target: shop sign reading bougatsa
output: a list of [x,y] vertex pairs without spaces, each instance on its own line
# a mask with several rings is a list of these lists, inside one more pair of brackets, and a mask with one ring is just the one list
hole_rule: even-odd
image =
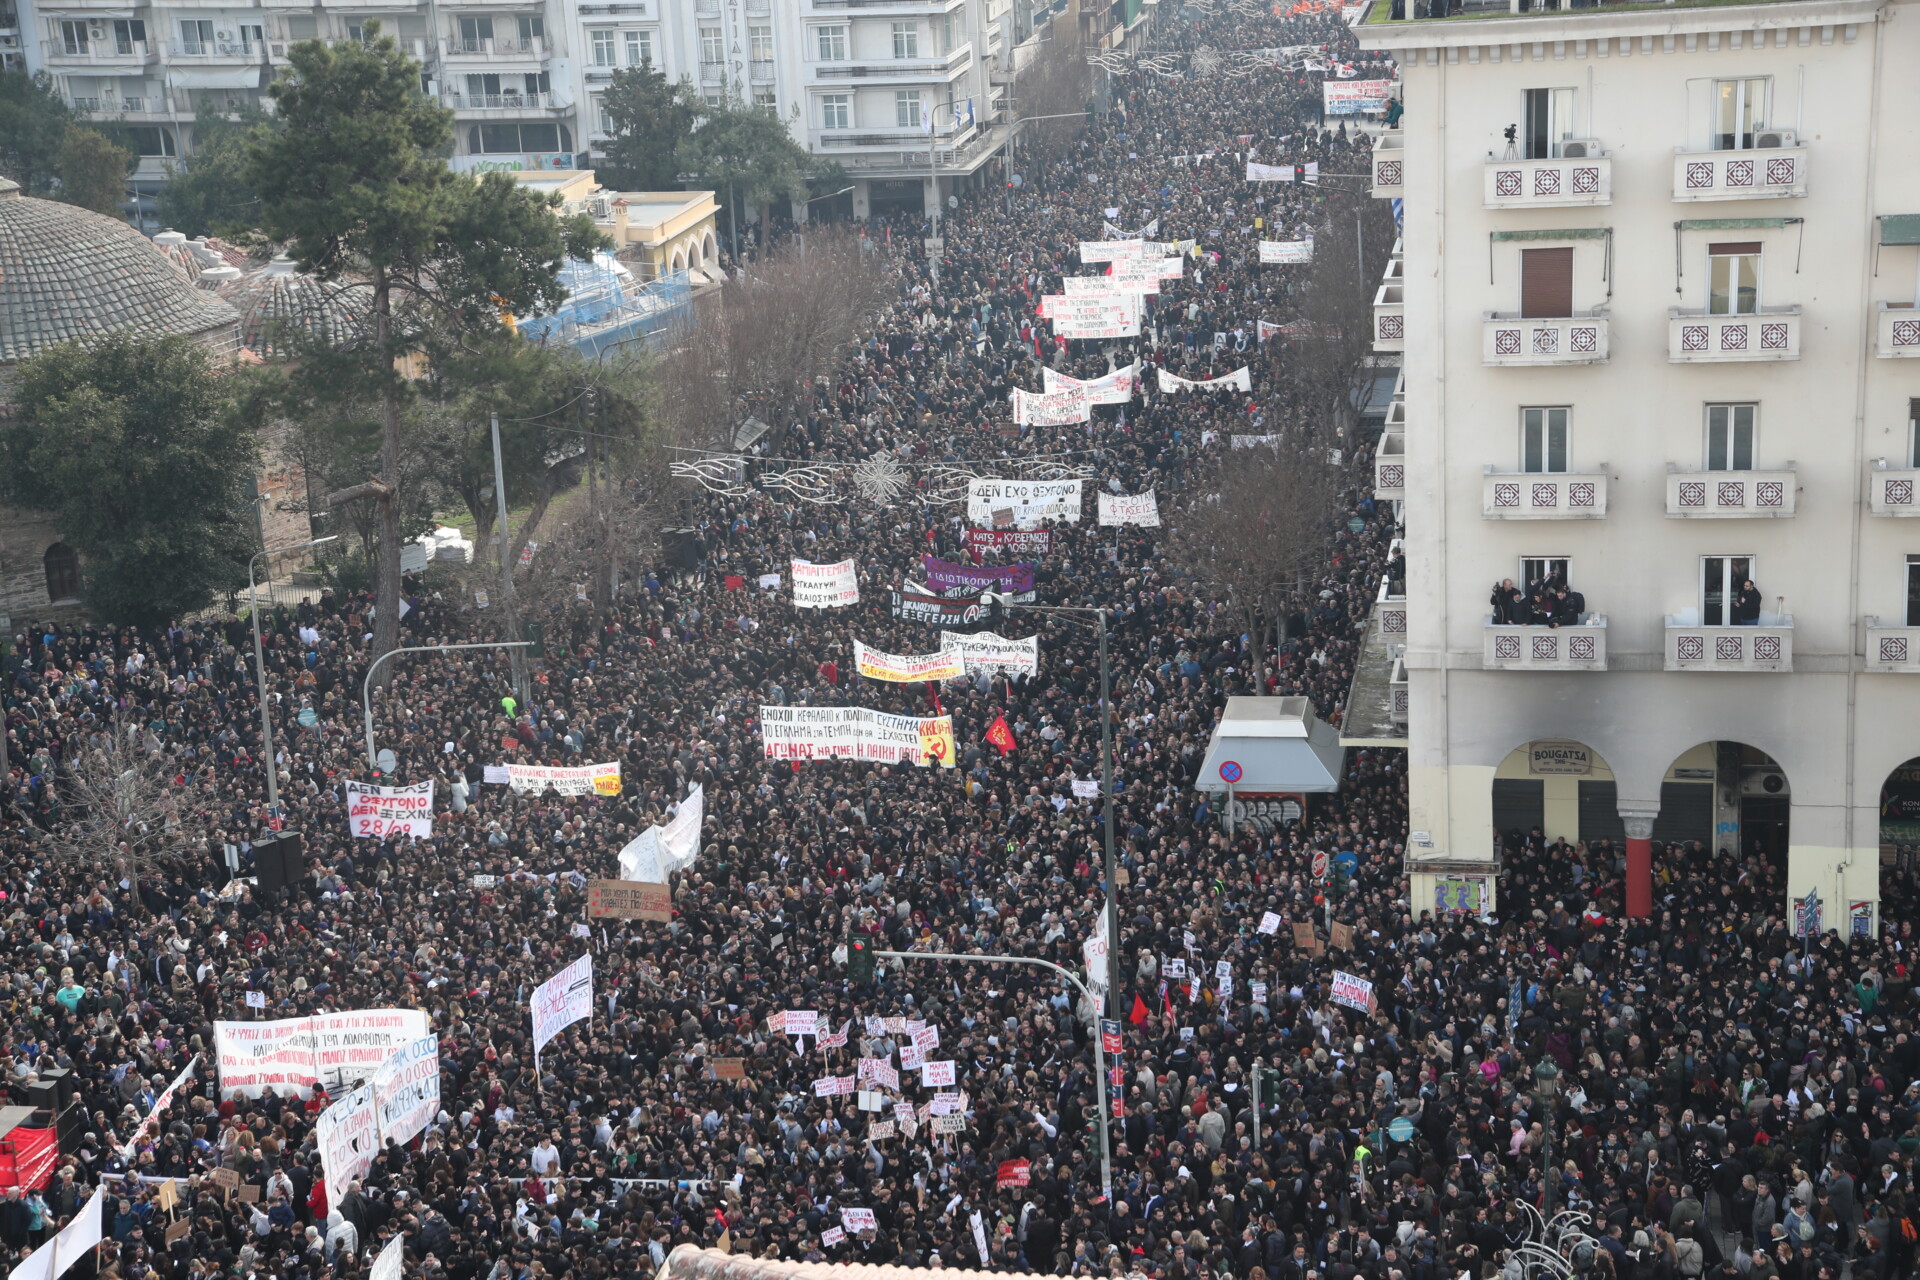
[[588,913],[590,918],[636,919],[669,922],[672,918],[670,891],[668,885],[609,879],[593,879],[588,881]]
[[1589,775],[1592,771],[1592,753],[1588,747],[1578,742],[1555,740],[1543,740],[1529,743],[1529,772],[1533,775]]

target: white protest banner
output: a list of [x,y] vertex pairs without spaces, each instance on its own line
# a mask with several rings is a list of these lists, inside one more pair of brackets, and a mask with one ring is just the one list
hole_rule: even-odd
[[856,1233],[862,1230],[879,1230],[876,1216],[870,1208],[841,1208],[840,1213],[841,1222],[844,1229],[850,1233]]
[[373,1160],[380,1150],[377,1110],[371,1085],[362,1085],[341,1097],[323,1110],[315,1125],[315,1134],[328,1186],[344,1190],[350,1182],[364,1178],[371,1169]]
[[963,633],[944,631],[940,633],[941,650],[960,654],[966,675],[995,674],[1003,671],[1010,676],[1037,674],[1039,636],[1010,639],[991,632]]
[[379,1119],[379,1130],[382,1140],[403,1145],[425,1130],[438,1113],[440,1102],[440,1077],[439,1044],[436,1037],[429,1035],[402,1045],[391,1054],[373,1076],[372,1087]]
[[1277,447],[1282,439],[1277,433],[1251,434],[1234,433],[1230,438],[1230,447],[1234,449],[1243,449],[1261,447]]
[[130,1167],[134,1157],[134,1147],[150,1125],[170,1106],[179,1091],[194,1074],[200,1061],[200,1055],[196,1054],[187,1065],[158,1096],[139,1126],[135,1128],[121,1154]]
[[1079,255],[1083,264],[1106,262],[1137,255],[1145,251],[1146,243],[1144,238],[1087,242],[1079,242]]
[[1167,957],[1162,961],[1162,976],[1169,981],[1184,979],[1187,975],[1186,962],[1184,958]]
[[1228,374],[1205,380],[1190,380],[1173,375],[1162,369],[1157,371],[1159,391],[1165,394],[1171,394],[1182,389],[1206,390],[1234,389],[1244,392],[1251,391],[1251,381],[1249,368],[1244,366]]
[[1290,183],[1295,180],[1295,167],[1290,165],[1278,166],[1260,164],[1250,161],[1246,163],[1245,181],[1250,182],[1283,182]]
[[880,681],[898,683],[951,680],[964,675],[964,662],[957,653],[943,652],[921,655],[895,655],[876,650],[854,639],[855,666],[860,675]]
[[800,609],[845,607],[858,603],[859,597],[854,561],[849,559],[829,564],[817,564],[795,558],[791,561],[794,607]]
[[1275,934],[1282,923],[1280,916],[1276,913],[1267,910],[1263,915],[1257,930],[1263,934]]
[[404,1280],[404,1244],[406,1237],[403,1231],[394,1235],[376,1256],[369,1273],[369,1280]]
[[704,784],[695,783],[668,823],[652,825],[621,849],[618,858],[622,879],[664,885],[670,873],[686,870],[698,857],[704,810]]
[[353,838],[382,838],[396,833],[425,839],[432,835],[432,807],[434,784],[432,780],[406,786],[388,787],[348,780],[345,785],[350,833]]
[[869,1139],[875,1141],[894,1138],[897,1132],[896,1122],[890,1121],[874,1121],[869,1126],[867,1135]]
[[[1138,292],[1124,282],[1118,281],[1111,275],[1101,274],[1089,276],[1065,276],[1062,281],[1062,293],[1069,297],[1131,295]],[[1043,301],[1041,305],[1045,307],[1044,298],[1051,295],[1043,295]]]
[[781,586],[782,576],[778,573],[767,573],[757,576],[757,587],[762,590],[776,590]]
[[984,524],[991,523],[994,511],[1012,509],[1015,524],[1050,519],[1058,519],[1077,524],[1081,520],[1082,480],[1034,480],[974,479],[969,482],[968,499],[968,519]]
[[963,1132],[966,1125],[965,1118],[962,1114],[932,1116],[930,1126],[933,1133],[948,1133]]
[[909,1043],[899,1046],[901,1069],[912,1070],[921,1068],[925,1061],[925,1054],[915,1045]]
[[791,760],[846,759],[885,763],[937,764],[941,767],[954,767],[955,755],[951,716],[931,717],[899,716],[859,707],[760,707],[760,726],[765,758]]
[[510,783],[510,771],[508,766],[500,765],[485,765],[483,769],[483,784],[489,784],[506,785]]
[[1138,362],[1097,378],[1082,380],[1070,378],[1043,367],[1043,385],[1048,394],[1077,389],[1083,392],[1089,404],[1101,405],[1122,404],[1130,402],[1138,388]]
[[1087,975],[1089,987],[1100,997],[1108,988],[1108,957],[1109,945],[1108,914],[1103,910],[1099,916],[1096,929],[1083,943],[1083,962]]
[[215,1022],[216,1060],[222,1098],[257,1097],[268,1090],[286,1096],[309,1096],[314,1085],[324,1080],[331,1091],[353,1086],[370,1077],[400,1044],[428,1035],[428,1019],[424,1010],[376,1009],[258,1022]]
[[[820,1015],[817,1011],[807,1010],[790,1010],[772,1016],[769,1021],[771,1030],[791,1036],[819,1036]],[[779,1019],[779,1025],[773,1025],[774,1019]]]
[[929,1025],[914,1031],[912,1035],[912,1042],[923,1054],[931,1052],[939,1046],[940,1041],[939,1027]]
[[621,767],[619,761],[576,767],[509,764],[509,787],[516,792],[537,794],[550,788],[562,796],[598,795],[612,796],[621,794]]
[[830,1076],[817,1079],[813,1082],[814,1097],[828,1097],[854,1093],[856,1089],[856,1082],[854,1077]]
[[[830,1248],[843,1242],[847,1235],[843,1228],[836,1226],[828,1228],[821,1232],[820,1243],[823,1248]],[[883,1136],[870,1131],[869,1137],[893,1137],[891,1130]],[[874,1129],[880,1127],[875,1124]]]
[[1298,241],[1259,241],[1259,261],[1265,265],[1309,263],[1313,255],[1313,240],[1309,238]]
[[1075,779],[1072,783],[1072,793],[1076,798],[1085,799],[1094,799],[1099,797],[1100,791],[1100,784],[1098,779]]
[[970,1213],[970,1228],[982,1268],[990,1266],[988,1246],[981,1213],[976,1210]]
[[1042,295],[1038,309],[1042,317],[1053,321],[1096,322],[1111,320],[1118,324],[1137,319],[1140,308],[1140,292],[1130,288],[1096,292]]
[[108,1193],[104,1184],[77,1211],[67,1226],[12,1269],[9,1280],[56,1280],[72,1267],[81,1263],[105,1238],[103,1215]]
[[314,1015],[311,1030],[316,1076],[332,1093],[370,1079],[396,1048],[429,1034],[428,1016],[424,1011],[409,1009],[374,1009]]
[[955,1064],[953,1060],[941,1060],[939,1061],[923,1061],[920,1068],[922,1086],[930,1088],[954,1085],[955,1081]]
[[935,1116],[957,1114],[963,1113],[966,1108],[966,1096],[959,1092],[941,1092],[935,1094],[929,1105],[930,1114]]
[[1268,996],[1268,984],[1263,982],[1252,982],[1249,987],[1250,999],[1254,1004],[1265,1004]]
[[1385,111],[1395,84],[1394,80],[1347,80],[1327,79],[1323,84],[1323,99],[1326,115],[1353,115],[1377,111]]
[[592,1016],[593,974],[592,958],[589,952],[534,989],[530,1005],[533,1031],[535,1064],[537,1070],[542,1049],[572,1023]]
[[1069,390],[1053,394],[1037,394],[1015,387],[1010,394],[1010,413],[1015,424],[1050,426],[1087,422],[1091,417],[1090,401],[1083,391]]
[[1364,1012],[1372,1011],[1374,997],[1372,981],[1341,971],[1336,970],[1333,975],[1333,983],[1330,997],[1333,1002]]
[[1097,494],[1098,524],[1102,526],[1116,526],[1133,525],[1145,527],[1160,527],[1155,490],[1150,489],[1144,493],[1133,495],[1112,495],[1101,493]]
[[1137,309],[1123,316],[1117,308],[1099,316],[1080,318],[1060,317],[1053,321],[1054,333],[1059,337],[1074,340],[1099,340],[1136,337],[1141,333],[1141,321]]

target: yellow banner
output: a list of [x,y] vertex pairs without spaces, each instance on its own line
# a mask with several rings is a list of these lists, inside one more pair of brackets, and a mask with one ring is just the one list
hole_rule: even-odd
[[854,643],[856,666],[861,675],[881,681],[903,683],[957,679],[964,675],[964,661],[958,652],[945,652],[922,655],[895,655],[872,649],[856,639]]

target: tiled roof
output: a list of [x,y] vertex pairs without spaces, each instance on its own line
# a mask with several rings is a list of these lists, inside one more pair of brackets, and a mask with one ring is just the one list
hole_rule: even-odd
[[295,355],[303,343],[317,343],[335,347],[350,346],[362,340],[368,331],[371,312],[371,286],[349,282],[321,282],[309,276],[276,269],[283,265],[277,261],[271,269],[216,285],[216,293],[240,312],[240,345],[263,357]]
[[20,196],[12,183],[0,184],[0,365],[19,362],[60,341],[96,339],[122,330],[195,335],[236,324],[235,309],[211,292],[196,289],[156,247],[128,224],[72,205]]

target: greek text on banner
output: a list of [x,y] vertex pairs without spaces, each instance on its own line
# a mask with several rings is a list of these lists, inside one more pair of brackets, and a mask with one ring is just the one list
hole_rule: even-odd
[[426,839],[432,835],[432,805],[434,782],[430,781],[399,787],[387,787],[353,781],[346,782],[350,834],[354,838],[384,838],[389,835],[400,834]]
[[508,765],[508,784],[516,792],[540,793],[550,787],[557,793],[564,796],[597,794],[607,796],[619,795],[621,791],[621,765],[615,762],[577,767],[524,765],[514,764]]
[[795,608],[833,608],[849,606],[858,603],[859,597],[854,561],[849,559],[829,564],[817,564],[794,558],[791,562]]
[[855,638],[854,647],[856,667],[860,674],[869,678],[886,682],[903,683],[950,680],[964,675],[964,667],[961,657],[953,653],[939,653],[920,655],[897,655],[875,650]]
[[1155,490],[1151,490],[1135,495],[1120,495],[1098,494],[1098,524],[1102,526],[1135,525],[1145,527],[1160,527]]
[[919,717],[894,715],[859,707],[761,706],[760,717],[765,758],[792,760],[849,759],[886,763],[936,764],[952,768],[955,762],[951,716]]

